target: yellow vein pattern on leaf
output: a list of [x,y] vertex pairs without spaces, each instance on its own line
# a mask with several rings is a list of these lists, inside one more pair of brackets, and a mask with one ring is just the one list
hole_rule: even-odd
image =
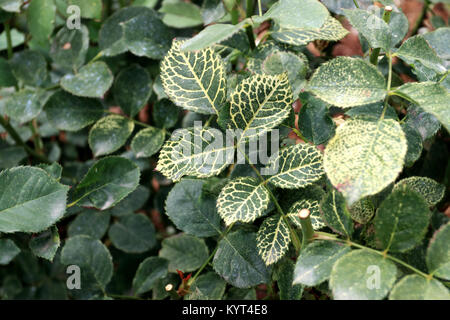
[[240,177],[228,183],[221,191],[217,200],[218,213],[228,226],[229,225],[237,221],[248,223],[253,221],[264,214],[265,209],[268,207],[269,201],[269,195],[264,185],[254,178],[250,177]]
[[282,258],[287,251],[291,240],[288,226],[281,215],[274,215],[264,220],[257,234],[257,242],[258,252],[264,262],[268,265],[275,263]]
[[348,121],[338,127],[336,134],[330,141],[325,149],[324,162],[324,169],[333,186],[343,194],[349,205],[366,196],[376,194],[394,181],[402,169],[407,149],[406,138],[400,126],[394,119],[381,119],[377,121],[368,121],[356,118]]
[[242,129],[243,131],[239,139],[238,144],[247,140],[261,135],[269,131],[281,123],[288,117],[293,101],[291,88],[286,74],[276,75],[277,76],[261,75],[255,75],[242,81],[236,88],[231,97],[230,112],[232,129]]
[[320,206],[319,201],[315,200],[307,199],[303,199],[294,203],[290,208],[287,214],[287,216],[298,228],[302,228],[299,216],[299,210],[306,209],[310,211],[310,217],[312,226],[314,230],[318,230],[326,226],[326,225],[321,217],[320,212]]
[[215,53],[213,48],[206,48],[201,50],[184,52],[180,48],[183,41],[174,40],[171,48],[161,63],[161,78],[164,89],[166,93],[175,104],[185,109],[204,114],[218,114],[219,110],[226,99],[226,85],[225,68],[219,55]]

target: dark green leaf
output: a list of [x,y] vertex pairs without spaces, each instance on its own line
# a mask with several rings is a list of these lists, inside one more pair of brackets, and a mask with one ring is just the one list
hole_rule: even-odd
[[185,297],[186,300],[221,300],[226,288],[226,283],[220,276],[213,272],[208,272],[208,273],[200,275],[189,290],[191,293]]
[[337,191],[333,188],[322,200],[320,204],[320,208],[322,215],[322,217],[327,225],[333,230],[338,233],[350,238],[353,232],[353,222],[347,207],[345,199],[340,192]]
[[82,25],[80,29],[75,29],[71,30],[66,27],[61,28],[56,35],[53,40],[49,54],[50,56],[56,64],[69,70],[76,70],[84,64],[89,45],[89,32],[86,26]]
[[0,265],[6,265],[10,263],[20,252],[20,249],[12,240],[8,239],[0,239]]
[[434,275],[443,279],[450,280],[450,252],[448,249],[448,245],[450,241],[450,223],[447,223],[435,232],[430,242],[427,252],[426,260],[429,272]]
[[137,296],[138,295],[145,293],[153,289],[156,283],[159,279],[163,278],[167,275],[168,271],[168,261],[162,258],[156,257],[149,257],[142,262],[139,266],[134,277],[133,282],[133,290]]
[[159,128],[149,127],[138,132],[135,136],[131,142],[131,148],[136,156],[137,158],[148,157],[152,156],[159,151],[164,143],[166,134],[165,130],[157,129]]
[[60,245],[60,238],[57,227],[52,227],[52,228],[37,235],[33,237],[30,241],[29,246],[31,250],[36,256],[41,257],[50,261],[54,261],[53,260]]
[[79,235],[85,235],[89,236],[94,239],[101,239],[105,234],[109,226],[110,217],[109,213],[95,210],[90,210],[88,209],[79,214],[73,221],[69,226],[68,231],[68,236],[73,237]]
[[45,92],[38,90],[25,89],[14,93],[13,95],[9,96],[5,103],[5,112],[8,116],[22,124],[31,120],[38,116],[43,108],[43,104],[45,97]]
[[27,20],[28,28],[35,42],[45,45],[49,43],[49,38],[53,30],[55,22],[56,11],[56,7],[53,0],[33,0],[29,5],[27,9]]
[[18,80],[27,85],[34,86],[39,86],[43,84],[47,77],[47,64],[45,58],[38,52],[29,50],[25,50],[14,54],[14,55],[10,62],[11,68],[14,75]]

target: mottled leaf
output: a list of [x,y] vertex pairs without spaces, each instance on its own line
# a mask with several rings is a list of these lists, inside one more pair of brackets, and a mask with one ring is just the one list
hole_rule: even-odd
[[265,219],[261,225],[257,233],[257,245],[259,254],[267,265],[273,264],[283,257],[289,248],[290,236],[289,228],[284,218],[279,215],[274,215]]
[[345,199],[339,191],[338,193],[335,189],[331,189],[322,200],[320,204],[320,208],[324,222],[333,230],[338,233],[350,238],[353,232],[353,222],[347,207]]
[[413,177],[406,178],[401,180],[394,186],[394,190],[404,185],[409,188],[417,192],[422,195],[427,202],[429,206],[433,206],[437,204],[441,200],[443,199],[445,192],[445,187],[434,180],[426,177],[413,176]]

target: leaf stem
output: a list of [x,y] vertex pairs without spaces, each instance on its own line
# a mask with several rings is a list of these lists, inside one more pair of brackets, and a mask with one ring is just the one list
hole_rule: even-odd
[[13,53],[12,42],[10,26],[10,22],[8,21],[6,22],[4,22],[4,26],[6,35],[7,47],[7,55],[9,61],[12,57]]
[[315,231],[314,230],[311,221],[310,216],[310,212],[311,211],[307,210],[303,212],[301,211],[299,214],[300,221],[302,228],[302,248],[303,248],[313,239]]
[[380,119],[384,119],[385,114],[388,106],[389,93],[391,88],[392,76],[392,56],[391,52],[386,53],[386,54],[388,58],[388,78],[386,90],[387,90],[388,94],[385,98],[383,111],[381,116]]
[[33,119],[30,123],[30,128],[32,132],[33,139],[35,147],[35,151],[40,154],[43,154],[44,147],[43,146],[43,142],[38,130],[38,127],[36,119]]
[[262,16],[262,11],[261,0],[257,0],[258,2],[259,17],[260,16]]
[[360,9],[358,8],[360,8],[358,4],[357,0],[353,0],[354,5],[355,3],[356,8]]
[[[370,61],[373,65],[377,66],[378,62],[378,57],[380,52],[380,48],[377,48],[373,49],[370,57]],[[383,15],[382,17],[383,21],[389,24],[392,10],[392,7],[390,6],[386,6],[384,9]]]

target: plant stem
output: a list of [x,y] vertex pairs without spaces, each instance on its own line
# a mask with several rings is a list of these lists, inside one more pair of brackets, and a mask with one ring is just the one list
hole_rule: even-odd
[[353,0],[354,3],[357,9],[358,8],[359,9],[360,8],[358,4],[357,0]]
[[10,25],[9,21],[8,21],[4,23],[5,33],[6,33],[7,47],[7,52],[8,60],[12,58],[13,52],[11,34]]
[[261,0],[257,0],[258,2],[259,17],[260,16],[262,16],[262,11]]
[[25,143],[17,132],[10,124],[6,119],[1,116],[0,117],[0,124],[8,133],[11,137],[16,143],[17,145],[22,146],[25,150],[30,156],[34,157],[42,162],[48,163],[52,163],[45,156],[40,154],[36,152],[32,149]]
[[389,93],[391,88],[392,76],[392,56],[391,52],[389,52],[386,54],[388,58],[388,78],[386,90],[387,90],[388,94],[385,98],[383,111],[381,116],[380,119],[384,119],[385,113],[387,109],[388,105]]
[[32,132],[33,139],[35,147],[35,151],[40,154],[43,154],[44,147],[43,146],[43,142],[40,136],[36,119],[33,119],[30,123],[30,128]]
[[304,217],[300,215],[300,221],[302,228],[302,248],[303,248],[313,239],[315,231],[314,230],[311,222],[309,210],[308,212],[308,216]]
[[[372,64],[376,66],[378,63],[378,57],[380,52],[380,48],[377,48],[373,49],[370,57],[370,61]],[[383,21],[387,23],[388,24],[390,20],[392,9],[392,7],[390,6],[386,6],[384,9],[383,15],[382,17]]]
[[254,0],[246,0],[246,17],[251,17],[253,15],[254,9]]
[[235,2],[235,4],[232,9],[230,13],[231,17],[231,22],[234,26],[235,25],[239,23],[239,12],[237,2]]
[[432,275],[428,275],[414,267],[403,261],[397,258],[390,255],[385,251],[381,251],[353,242],[348,239],[346,240],[337,238],[335,235],[322,232],[316,232],[314,238],[315,239],[340,242],[357,248],[366,250],[376,254],[380,255],[405,267],[416,273],[421,276],[427,279],[432,279],[433,277]]

